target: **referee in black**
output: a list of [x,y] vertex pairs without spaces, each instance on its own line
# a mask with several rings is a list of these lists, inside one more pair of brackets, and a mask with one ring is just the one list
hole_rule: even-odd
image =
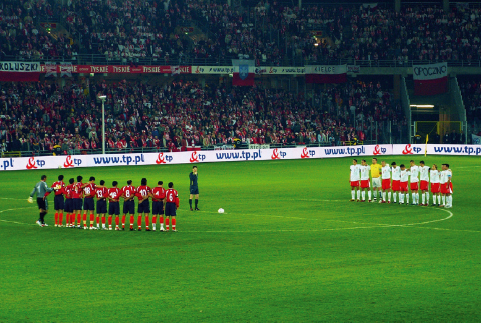
[[198,207],[199,192],[198,185],[198,179],[197,166],[193,166],[193,171],[191,172],[189,176],[190,180],[190,197],[189,202],[190,206],[190,210],[193,211],[192,204],[192,199],[195,194],[195,209],[196,211],[200,210]]
[[40,227],[49,226],[45,223],[44,218],[47,213],[48,208],[48,204],[45,195],[46,192],[52,192],[54,189],[47,186],[46,182],[47,176],[42,174],[41,181],[36,184],[32,191],[28,200],[30,203],[33,202],[33,196],[36,195],[37,197],[37,204],[40,211],[40,215],[39,220],[36,222]]

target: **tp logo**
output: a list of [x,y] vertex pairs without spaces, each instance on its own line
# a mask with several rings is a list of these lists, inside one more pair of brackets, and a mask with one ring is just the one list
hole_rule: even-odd
[[287,153],[285,152],[279,151],[277,148],[273,150],[273,154],[271,155],[271,159],[275,160],[276,159],[281,159],[285,158],[285,157]]
[[385,149],[387,148],[381,148],[380,145],[376,145],[373,152],[373,155],[380,155],[385,154],[387,150]]
[[159,153],[158,158],[156,161],[157,164],[165,164],[172,161],[173,159],[173,157],[168,155],[164,155],[164,153]]
[[163,153],[159,153],[158,158],[156,161],[157,164],[166,164],[165,157],[164,159],[164,155]]
[[43,167],[45,164],[45,160],[43,160],[37,159],[36,161],[34,157],[30,157],[26,167],[29,170],[33,169],[37,169],[37,165],[35,164],[38,164],[38,167]]
[[407,144],[405,148],[402,152],[402,154],[406,155],[409,154],[413,154],[411,144]]
[[74,167],[73,162],[73,161],[70,155],[68,156],[67,156],[66,160],[63,166],[65,167],[63,168],[69,168]]
[[197,157],[197,153],[198,152],[194,151],[191,156],[190,161],[191,163],[198,162],[199,162],[198,155]]
[[197,153],[198,152],[194,151],[191,156],[190,161],[192,163],[197,162],[201,162],[205,160],[206,159],[206,155],[201,154],[197,154]]
[[277,148],[273,150],[273,155],[272,153],[271,159],[275,160],[276,159],[280,159],[278,150]]
[[37,168],[34,157],[30,157],[26,167],[29,170],[34,169],[38,169]]
[[301,153],[301,158],[303,159],[307,158],[312,157],[315,155],[315,150],[309,150],[306,148],[308,147],[304,148],[302,154]]

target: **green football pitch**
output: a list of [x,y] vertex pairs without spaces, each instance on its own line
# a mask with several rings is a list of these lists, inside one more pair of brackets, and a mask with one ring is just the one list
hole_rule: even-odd
[[[452,209],[386,204],[350,202],[349,169],[351,158],[258,162],[219,163],[199,164],[200,211],[191,212],[188,206],[190,165],[171,165],[12,172],[1,172],[0,229],[2,250],[0,261],[0,322],[480,322],[481,232],[479,189],[481,165],[479,157],[417,156],[416,160],[425,159],[426,165],[450,163],[453,171],[454,196]],[[27,203],[28,194],[44,172],[48,176],[47,183],[51,184],[61,172],[67,179],[81,175],[86,179],[92,175],[109,183],[116,179],[122,186],[129,178],[138,186],[142,177],[147,177],[149,186],[155,186],[158,180],[173,181],[180,197],[176,233],[93,231],[53,227],[53,210],[45,218],[50,227],[42,228],[34,224],[38,217],[36,206]],[[388,162],[407,163],[410,157],[385,157]],[[222,206],[224,214],[216,213]]]

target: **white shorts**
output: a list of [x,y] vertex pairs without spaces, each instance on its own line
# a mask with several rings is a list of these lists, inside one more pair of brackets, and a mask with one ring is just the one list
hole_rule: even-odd
[[374,188],[378,187],[376,188],[382,188],[381,181],[381,177],[377,177],[379,178],[372,178],[372,187]]

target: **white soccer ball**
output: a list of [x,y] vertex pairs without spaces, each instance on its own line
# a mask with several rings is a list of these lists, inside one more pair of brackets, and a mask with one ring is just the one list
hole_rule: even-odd
[[224,214],[224,209],[223,208],[219,208],[218,211],[218,213],[222,214],[223,212]]
[[59,164],[58,169],[61,169],[63,167],[60,165]]

